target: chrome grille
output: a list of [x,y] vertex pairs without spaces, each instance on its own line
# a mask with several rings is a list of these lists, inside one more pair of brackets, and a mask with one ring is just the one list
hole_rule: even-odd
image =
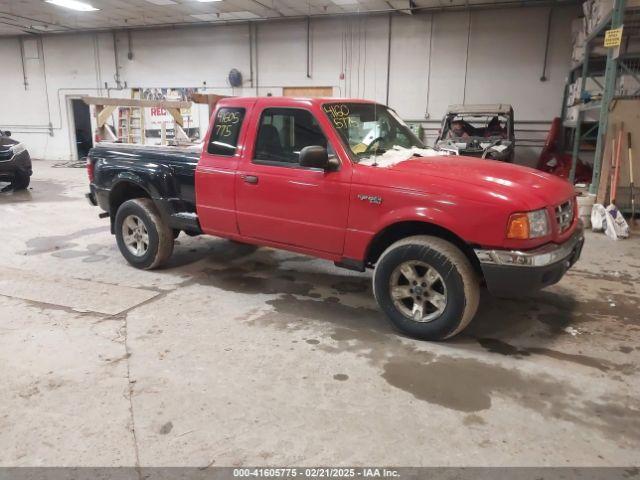
[[571,200],[555,207],[555,213],[556,219],[560,233],[564,232],[571,226],[573,219],[574,213],[573,208],[573,204]]

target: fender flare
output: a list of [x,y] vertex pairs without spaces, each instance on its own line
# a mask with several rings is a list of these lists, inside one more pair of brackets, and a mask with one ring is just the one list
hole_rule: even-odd
[[380,233],[396,224],[407,222],[416,222],[428,224],[447,230],[458,237],[463,238],[455,226],[457,220],[448,212],[438,209],[423,207],[410,206],[394,210],[388,212],[380,218],[373,230],[375,232],[373,238],[377,237]]
[[[377,242],[383,240],[386,233],[391,231],[394,226],[399,226],[404,223],[421,224],[425,227],[437,230],[436,235],[450,241],[463,251],[474,265],[477,263],[477,258],[471,247],[455,226],[456,220],[451,213],[436,209],[428,209],[424,207],[405,207],[390,212],[382,217],[376,225],[376,228],[366,247],[363,257],[365,261],[381,247]],[[386,242],[383,242],[382,250],[387,247]],[[415,232],[416,234],[425,232]]]
[[110,189],[110,199],[113,191],[117,189],[124,184],[132,184],[147,192],[150,198],[158,197],[156,188],[149,188],[149,186],[154,187],[150,182],[144,182],[142,178],[138,175],[134,173],[130,172],[120,172],[116,177],[111,185]]

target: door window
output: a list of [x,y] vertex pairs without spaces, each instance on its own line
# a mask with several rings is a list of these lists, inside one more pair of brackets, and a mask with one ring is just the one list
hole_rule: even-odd
[[259,127],[254,158],[254,163],[276,163],[291,166],[299,165],[299,152],[306,146],[321,146],[327,149],[327,140],[314,116],[308,110],[285,108],[270,108],[263,111]]
[[209,154],[225,156],[233,156],[236,151],[238,139],[245,112],[245,108],[220,108],[217,113],[207,150]]

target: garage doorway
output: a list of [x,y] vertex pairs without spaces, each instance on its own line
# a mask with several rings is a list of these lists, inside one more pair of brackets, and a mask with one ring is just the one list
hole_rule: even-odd
[[74,139],[77,156],[77,160],[87,156],[89,151],[92,147],[91,122],[89,106],[80,99],[71,99],[71,102],[73,114],[74,131],[72,137]]

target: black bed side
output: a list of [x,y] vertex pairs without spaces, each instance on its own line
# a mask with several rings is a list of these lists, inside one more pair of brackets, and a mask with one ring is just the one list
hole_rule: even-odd
[[92,203],[100,206],[111,218],[112,232],[116,212],[119,206],[129,199],[143,197],[151,198],[165,221],[172,228],[190,233],[201,233],[195,209],[195,171],[200,155],[200,151],[170,147],[151,147],[111,144],[101,144],[90,150],[88,158],[88,170],[93,172],[93,179],[90,184],[90,193],[88,197]]

